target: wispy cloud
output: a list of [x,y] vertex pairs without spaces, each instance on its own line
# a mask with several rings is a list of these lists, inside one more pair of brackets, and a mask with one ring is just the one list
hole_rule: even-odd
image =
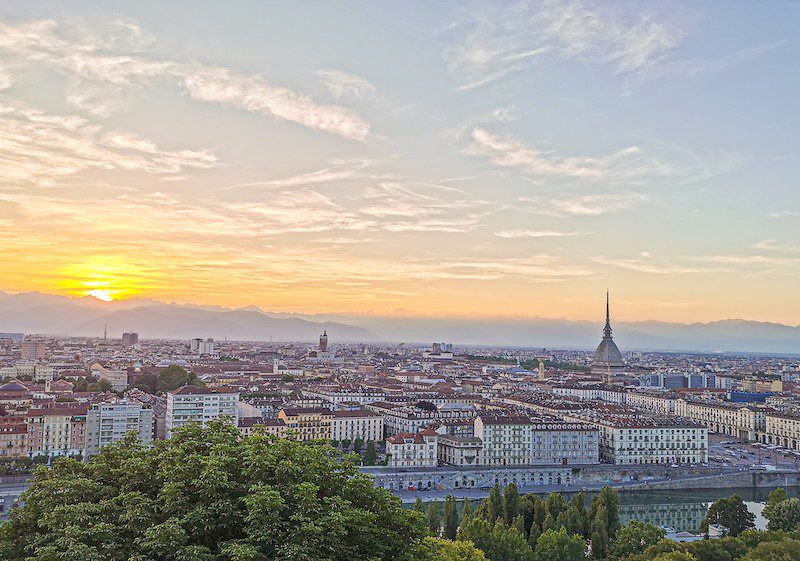
[[772,239],[768,239],[757,242],[753,246],[754,248],[764,250],[783,252],[796,252],[800,251],[800,245],[779,243],[777,240]]
[[641,273],[659,275],[673,275],[696,274],[702,274],[718,272],[718,269],[686,266],[666,262],[662,261],[652,260],[648,258],[620,259],[599,257],[592,260],[599,264],[621,268]]
[[577,178],[592,181],[637,181],[645,177],[660,176],[668,176],[674,172],[672,167],[652,156],[647,155],[643,149],[637,146],[630,146],[604,156],[572,156],[562,157],[549,152],[527,146],[520,141],[511,137],[494,134],[483,128],[477,127],[472,130],[471,137],[472,142],[465,151],[470,154],[484,156],[497,166],[515,168],[536,176]]
[[0,172],[7,184],[51,185],[57,178],[70,176],[89,169],[124,170],[158,174],[175,174],[190,168],[210,168],[217,165],[217,157],[205,150],[164,150],[148,139],[121,132],[105,132],[80,117],[49,114],[23,104],[0,98]]
[[533,214],[561,217],[594,217],[631,209],[647,201],[648,197],[640,193],[630,192],[629,193],[576,195],[567,197],[555,198],[533,197],[529,196],[519,197],[512,208]]
[[331,92],[337,100],[342,98],[369,99],[373,99],[376,94],[376,89],[375,85],[365,78],[339,70],[321,70],[316,73],[320,78],[322,82]]
[[469,89],[489,83],[507,75],[531,68],[543,58],[571,59],[609,65],[615,73],[630,73],[643,71],[663,62],[686,34],[684,21],[678,21],[674,15],[656,13],[639,6],[603,3],[585,0],[534,0],[499,6],[482,6],[465,25],[469,29],[463,40],[449,46],[443,53],[451,73],[461,84],[460,89]]
[[504,230],[496,232],[494,235],[498,237],[510,239],[535,238],[558,237],[578,236],[578,232],[566,232],[547,230],[538,230],[516,229],[514,230]]
[[15,55],[20,63],[39,65],[57,70],[68,77],[67,99],[77,107],[92,113],[106,115],[124,106],[125,97],[132,90],[146,86],[156,77],[175,78],[192,98],[268,115],[355,140],[366,140],[370,130],[370,124],[343,106],[318,104],[310,97],[270,83],[258,76],[241,74],[228,69],[195,64],[188,65],[169,61],[150,60],[137,53],[135,47],[141,43],[142,32],[138,27],[122,23],[131,39],[123,42],[96,36],[82,36],[74,40],[60,33],[55,21],[45,20],[13,25],[0,22],[0,51]]

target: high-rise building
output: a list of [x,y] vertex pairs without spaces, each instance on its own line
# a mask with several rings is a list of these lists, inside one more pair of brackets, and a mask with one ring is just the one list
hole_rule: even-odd
[[199,338],[195,338],[190,341],[190,352],[195,353],[199,355],[209,355],[214,354],[215,350],[215,344],[212,338],[205,339]]
[[86,430],[86,444],[83,458],[88,459],[100,452],[104,446],[120,440],[130,432],[135,433],[139,441],[146,445],[152,443],[154,431],[154,421],[153,412],[151,408],[135,402],[126,400],[112,400],[114,401],[90,405],[87,413]]
[[138,333],[131,332],[129,333],[123,333],[122,338],[122,345],[126,347],[133,346],[137,344],[139,340]]
[[91,366],[91,373],[99,380],[105,380],[109,382],[113,391],[117,392],[125,390],[128,385],[128,375],[127,370],[115,369],[107,368],[97,362]]
[[44,358],[46,353],[46,346],[44,341],[34,338],[23,339],[21,346],[21,354],[23,359],[36,360]]
[[166,437],[170,438],[173,430],[189,422],[198,422],[204,426],[210,421],[225,416],[234,426],[238,426],[238,411],[239,393],[233,390],[211,389],[194,386],[185,386],[167,394],[166,429]]

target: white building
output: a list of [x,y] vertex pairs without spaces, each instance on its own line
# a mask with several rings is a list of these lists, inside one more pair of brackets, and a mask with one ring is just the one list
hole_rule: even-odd
[[167,394],[166,429],[166,437],[170,438],[173,430],[189,422],[198,422],[204,426],[210,421],[225,415],[234,426],[238,426],[238,410],[239,392],[218,389],[214,390],[195,386],[185,386]]
[[125,400],[115,400],[110,402],[91,405],[88,410],[86,421],[86,444],[83,458],[88,459],[100,452],[103,447],[124,438],[127,433],[132,432],[136,434],[139,441],[148,446],[153,441],[154,425],[153,410],[138,403]]
[[562,465],[594,464],[599,462],[599,435],[597,429],[584,423],[571,422],[549,417],[532,417],[525,415],[496,416],[482,415],[474,420],[474,435],[483,441],[482,465],[493,466]]
[[383,417],[373,411],[361,410],[338,410],[333,412],[333,416],[331,424],[331,438],[338,441],[347,440],[353,440],[360,438],[365,441],[379,441],[383,440]]
[[200,355],[213,355],[215,352],[215,344],[212,338],[205,339],[199,338],[195,338],[190,341],[190,352]]
[[568,414],[570,419],[591,424],[598,428],[600,435],[600,456],[603,461],[619,465],[634,464],[698,464],[707,462],[708,444],[708,428],[691,421],[666,417],[653,417],[631,409],[607,405],[602,408],[594,408]]
[[128,385],[128,375],[126,370],[114,369],[107,368],[98,363],[96,363],[91,366],[91,374],[100,380],[105,380],[109,382],[113,391],[117,392],[125,390]]
[[427,429],[417,433],[402,433],[394,435],[386,440],[386,447],[389,467],[432,467],[438,465],[437,432]]

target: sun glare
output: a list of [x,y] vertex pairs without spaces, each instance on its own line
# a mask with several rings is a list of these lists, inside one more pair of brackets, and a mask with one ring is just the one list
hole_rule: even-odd
[[86,292],[85,295],[94,297],[98,299],[106,302],[110,302],[114,299],[111,292],[107,290],[95,289]]

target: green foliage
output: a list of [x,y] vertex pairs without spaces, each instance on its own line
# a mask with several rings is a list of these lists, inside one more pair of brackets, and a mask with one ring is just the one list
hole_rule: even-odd
[[377,454],[375,442],[371,440],[367,442],[365,451],[363,455],[363,461],[364,465],[368,466],[375,465],[377,458]]
[[763,542],[750,551],[743,557],[744,561],[800,561],[800,540],[792,539],[784,539],[786,540],[771,542]]
[[503,498],[500,489],[499,484],[495,484],[492,488],[489,495],[488,500],[484,502],[486,509],[485,517],[489,522],[494,523],[497,519],[502,517],[503,509]]
[[422,514],[426,514],[426,509],[424,503],[420,497],[417,497],[415,501],[413,509],[418,512]]
[[586,544],[583,538],[578,535],[569,534],[565,528],[561,528],[557,531],[553,530],[546,531],[537,539],[533,559],[536,561],[581,561],[585,559]]
[[734,561],[742,557],[746,552],[748,548],[739,538],[727,537],[711,540],[702,540],[686,544],[686,551],[696,557],[700,561]]
[[475,547],[471,542],[465,541],[450,541],[443,539],[430,537],[426,537],[422,542],[414,556],[414,561],[488,561],[483,552]]
[[706,532],[709,525],[714,524],[718,524],[727,529],[727,533],[732,536],[737,536],[743,531],[754,527],[754,515],[749,512],[743,500],[736,494],[728,498],[723,498],[716,501],[712,504],[702,525],[702,529]]
[[424,535],[423,517],[405,508],[387,491],[373,487],[372,480],[360,473],[350,458],[341,459],[329,446],[313,446],[260,434],[241,439],[236,428],[220,421],[203,428],[193,423],[176,431],[172,439],[158,442],[148,450],[131,435],[108,447],[86,464],[70,459],[58,459],[52,469],[38,467],[33,484],[23,496],[24,507],[11,513],[9,522],[0,527],[0,559],[7,561],[160,561],[185,560],[218,561],[297,560],[408,559]]
[[620,528],[610,545],[609,550],[610,556],[618,559],[639,553],[651,546],[655,545],[665,538],[666,531],[651,524],[633,520],[626,525]]
[[764,513],[768,518],[768,530],[783,530],[788,532],[796,530],[800,527],[800,499],[796,498],[787,498],[776,503],[769,508],[765,507]]
[[428,530],[431,535],[435,537],[439,536],[441,528],[440,510],[438,501],[431,501],[428,506],[427,513],[427,520]]
[[492,524],[485,519],[476,515],[461,525],[458,536],[459,541],[471,541],[485,553],[486,557],[492,561],[531,561],[533,552],[525,537],[516,528],[505,526],[502,521]]
[[466,521],[473,516],[473,510],[472,505],[469,498],[464,498],[462,508],[462,521]]
[[360,453],[362,449],[364,444],[364,440],[360,437],[356,437],[353,443],[353,449],[354,453],[358,454]]
[[445,499],[443,508],[444,512],[444,521],[442,533],[443,537],[450,540],[456,540],[459,523],[456,500],[452,495],[448,495]]
[[512,525],[513,522],[519,512],[520,500],[520,496],[516,484],[512,483],[504,488],[502,511],[502,516],[504,523],[508,526]]
[[607,535],[610,539],[614,537],[620,526],[619,517],[619,498],[617,493],[609,486],[605,486],[592,500],[590,506],[589,517],[590,523],[599,526],[603,526]]
[[196,376],[180,366],[176,365],[171,365],[160,371],[157,377],[155,387],[156,392],[163,393],[173,391],[188,384],[201,385],[203,384],[197,380]]
[[692,555],[684,551],[680,551],[676,550],[671,552],[665,553],[660,554],[651,559],[653,561],[697,561],[697,559]]

